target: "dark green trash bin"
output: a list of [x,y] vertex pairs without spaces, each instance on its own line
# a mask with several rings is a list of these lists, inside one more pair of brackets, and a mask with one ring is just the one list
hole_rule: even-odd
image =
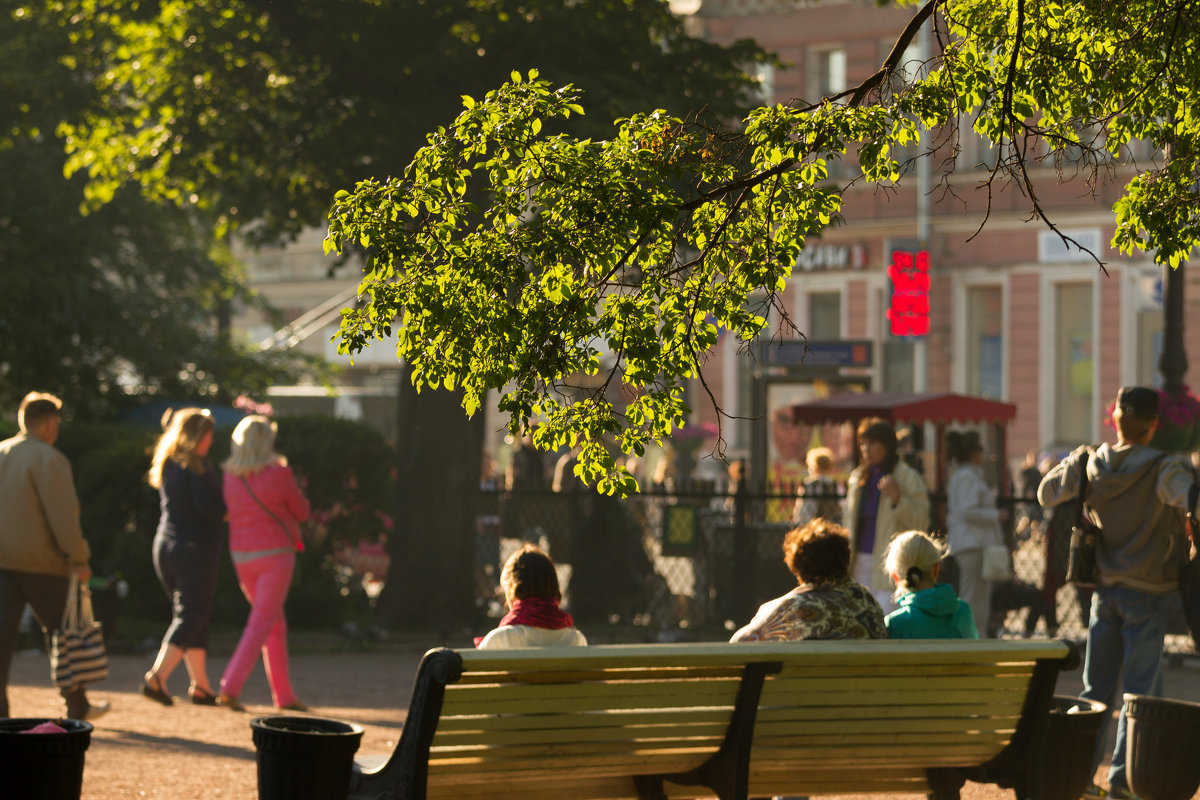
[[251,723],[253,741],[256,747],[258,794],[260,800],[345,800],[348,795],[354,755],[359,746],[363,731],[361,726],[330,719],[300,716],[273,716],[253,719]]
[[1078,800],[1093,778],[1092,764],[1098,734],[1108,710],[1104,703],[1068,696],[1054,696],[1049,714],[1044,762],[1039,780],[1040,788],[1038,796],[1046,800]]
[[[85,758],[93,728],[89,722],[67,719],[25,718],[0,718],[0,773],[4,776],[0,781],[0,795],[15,798],[37,798],[41,800],[80,800]],[[30,729],[47,722],[52,722],[66,730],[60,733],[29,733]]]
[[1126,768],[1129,787],[1134,794],[1146,800],[1186,800],[1192,797],[1200,786],[1200,704],[1178,700],[1125,693],[1123,697],[1126,719]]

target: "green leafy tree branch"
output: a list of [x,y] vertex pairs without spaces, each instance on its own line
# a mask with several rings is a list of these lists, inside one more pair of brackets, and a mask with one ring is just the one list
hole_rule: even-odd
[[[395,329],[417,385],[462,387],[466,413],[475,414],[489,389],[498,389],[514,435],[532,429],[539,446],[585,445],[576,474],[606,492],[628,493],[636,486],[604,445],[610,441],[629,454],[671,434],[686,418],[685,381],[704,381],[701,364],[724,327],[746,343],[761,333],[768,313],[791,325],[778,299],[807,240],[840,217],[844,193],[859,183],[887,189],[903,178],[898,154],[915,144],[944,155],[943,181],[949,184],[959,137],[966,128],[989,139],[1000,154],[977,188],[990,194],[1012,185],[1026,195],[1031,216],[1058,230],[1038,197],[1046,166],[1055,166],[1054,181],[1074,167],[1092,191],[1104,181],[1124,181],[1124,193],[1114,206],[1114,247],[1152,251],[1157,261],[1178,265],[1196,243],[1196,118],[1191,101],[1199,81],[1194,3],[1005,0],[899,0],[915,12],[877,73],[834,98],[757,109],[733,132],[659,111],[620,119],[604,138],[580,138],[554,132],[556,122],[582,112],[579,92],[520,74],[479,101],[467,96],[454,124],[434,132],[400,178],[365,181],[334,199],[327,248],[338,253],[353,243],[369,250],[360,306],[345,313],[339,346],[348,353]],[[932,20],[938,47],[921,70],[907,69],[902,56],[925,21]],[[858,173],[842,186],[829,181],[828,162],[855,159]],[[1129,144],[1146,139],[1159,155],[1143,165],[1131,162]],[[619,409],[608,390],[619,385],[629,403]],[[579,379],[605,372],[602,384]]]

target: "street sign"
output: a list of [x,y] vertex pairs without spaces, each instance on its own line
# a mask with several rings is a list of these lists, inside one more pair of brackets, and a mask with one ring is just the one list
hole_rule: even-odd
[[865,367],[873,367],[873,343],[867,340],[812,341],[788,340],[783,342],[770,341],[763,344],[763,359],[766,364],[816,368]]

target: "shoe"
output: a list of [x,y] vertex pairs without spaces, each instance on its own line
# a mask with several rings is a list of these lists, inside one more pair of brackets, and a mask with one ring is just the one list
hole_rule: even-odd
[[279,710],[284,711],[299,712],[301,713],[309,711],[309,707],[298,700],[279,707]]
[[156,685],[152,684],[148,678],[144,678],[141,689],[141,693],[146,697],[168,707],[173,705],[173,699],[160,684]]
[[233,711],[241,712],[245,710],[244,707],[236,696],[230,695],[222,692],[216,696],[216,705],[228,708]]
[[1140,800],[1127,787],[1119,786],[1110,786],[1107,794],[1108,800]]
[[1105,800],[1108,796],[1108,792],[1094,783],[1090,783],[1081,796],[1081,797],[1090,800]]
[[97,719],[107,713],[111,708],[111,704],[106,701],[101,701],[96,703],[89,703],[87,709],[80,715],[71,717],[83,721],[91,721]]
[[189,696],[192,703],[196,705],[207,706],[217,706],[217,696],[210,691],[198,688],[189,689]]

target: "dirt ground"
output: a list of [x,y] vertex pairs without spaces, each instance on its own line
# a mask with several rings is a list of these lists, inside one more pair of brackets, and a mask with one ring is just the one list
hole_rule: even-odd
[[[257,797],[255,753],[249,723],[254,717],[275,714],[260,664],[241,694],[247,713],[191,705],[185,698],[187,679],[181,667],[168,686],[178,701],[169,709],[140,696],[139,680],[150,662],[147,656],[117,655],[110,658],[110,678],[90,693],[94,699],[111,701],[113,710],[97,721],[86,759],[82,800],[120,798],[189,800],[253,800]],[[312,707],[312,714],[360,724],[365,728],[359,755],[390,753],[398,738],[421,653],[440,642],[414,639],[402,642],[392,641],[375,652],[302,653],[293,657],[293,680],[299,697]],[[11,714],[21,717],[57,717],[61,712],[61,700],[49,681],[46,655],[32,651],[19,654],[14,660],[9,691]],[[1167,696],[1200,701],[1200,662],[1191,659],[1169,666],[1166,682]],[[988,800],[1012,797],[998,788],[968,784],[963,793],[964,800]],[[1078,671],[1060,677],[1058,693],[1073,695],[1080,690]],[[210,659],[210,677],[216,682],[227,660],[227,654]],[[470,646],[467,640],[446,643],[457,647]]]

